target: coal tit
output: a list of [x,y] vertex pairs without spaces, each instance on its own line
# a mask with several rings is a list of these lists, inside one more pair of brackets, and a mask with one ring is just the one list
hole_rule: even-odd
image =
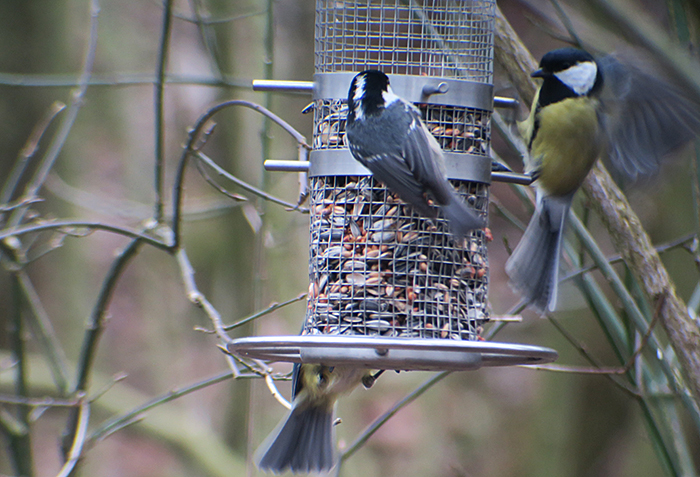
[[422,122],[420,112],[415,106],[393,93],[387,75],[377,70],[366,70],[353,77],[348,96],[348,112],[346,130],[347,141],[353,157],[371,171],[375,177],[423,216],[437,217],[436,209],[429,204],[426,192],[440,208],[449,222],[451,231],[456,237],[466,237],[471,230],[485,227],[485,220],[467,207],[447,179],[442,151],[437,141]]

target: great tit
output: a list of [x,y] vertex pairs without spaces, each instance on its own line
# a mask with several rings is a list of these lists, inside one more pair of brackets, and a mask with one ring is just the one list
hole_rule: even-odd
[[371,387],[376,377],[368,369],[342,366],[331,367],[318,364],[295,364],[293,370],[292,408],[288,416],[266,440],[258,451],[258,467],[264,471],[279,473],[289,470],[294,473],[325,472],[333,468],[336,462],[333,418],[335,405],[339,396],[349,392],[361,383],[367,388]]
[[387,75],[377,70],[366,70],[356,75],[352,80],[348,95],[348,111],[346,127],[346,135],[350,150],[355,159],[372,172],[374,176],[402,199],[410,204],[420,214],[427,217],[437,217],[436,209],[429,204],[426,192],[440,208],[449,222],[451,231],[455,236],[464,237],[472,230],[485,227],[485,220],[467,207],[448,181],[445,170],[443,153],[437,141],[423,123],[419,110],[409,102],[393,93]]
[[530,75],[543,80],[533,102],[528,119],[518,126],[527,146],[526,169],[536,180],[536,209],[521,240],[505,265],[512,287],[521,293],[530,305],[540,311],[553,311],[556,306],[559,263],[564,226],[575,194],[599,156],[605,151],[614,170],[623,178],[632,179],[655,172],[665,155],[695,137],[700,131],[700,104],[698,100],[665,82],[608,56],[596,60],[588,52],[574,48],[561,48],[544,55],[537,70]]

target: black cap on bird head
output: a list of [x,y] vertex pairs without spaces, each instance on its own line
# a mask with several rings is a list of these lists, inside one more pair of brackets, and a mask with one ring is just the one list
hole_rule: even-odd
[[348,120],[353,121],[367,115],[372,115],[380,111],[385,105],[384,93],[389,91],[389,79],[387,75],[381,71],[370,69],[357,74],[353,79],[348,94]]
[[603,78],[598,65],[592,55],[583,50],[575,48],[562,48],[546,53],[540,62],[540,68],[531,74],[531,77],[542,78],[544,82],[540,94],[539,103],[540,107],[560,101],[569,97],[586,96],[599,91],[603,83]]
[[535,72],[530,76],[537,77],[541,77],[547,74],[552,74],[563,71],[579,63],[590,62],[595,62],[593,56],[584,50],[569,47],[550,51],[543,56],[539,65],[541,69]]

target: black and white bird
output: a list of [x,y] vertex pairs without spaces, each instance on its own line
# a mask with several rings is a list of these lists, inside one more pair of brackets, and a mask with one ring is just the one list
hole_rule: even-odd
[[471,231],[485,227],[485,220],[466,205],[449,182],[446,176],[443,153],[437,141],[422,122],[419,109],[392,92],[387,75],[377,70],[367,70],[355,75],[349,90],[346,135],[351,154],[392,191],[409,204],[421,215],[428,217],[437,217],[437,210],[428,203],[429,197],[438,205],[449,222],[451,232],[458,237],[466,237]]

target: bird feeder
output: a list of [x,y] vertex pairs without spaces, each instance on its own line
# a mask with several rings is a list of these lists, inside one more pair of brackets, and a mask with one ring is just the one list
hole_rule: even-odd
[[489,321],[488,295],[489,273],[487,243],[491,238],[488,229],[472,231],[467,239],[458,239],[450,233],[446,219],[420,217],[351,156],[344,139],[348,89],[354,75],[366,69],[379,69],[388,75],[394,92],[419,107],[425,123],[444,151],[448,178],[470,209],[488,219],[489,187],[493,177],[489,155],[491,134],[490,121],[494,106],[513,104],[508,99],[493,99],[493,39],[495,0],[317,0],[315,19],[315,75],[312,83],[257,82],[257,90],[302,89],[312,90],[314,118],[313,147],[307,164],[292,164],[268,161],[267,168],[278,170],[307,169],[310,182],[309,289],[304,328],[300,336],[241,338],[229,345],[229,351],[251,358],[403,370],[474,369],[484,366],[543,363],[557,359],[555,350],[519,344],[486,342],[480,337],[485,323]]

